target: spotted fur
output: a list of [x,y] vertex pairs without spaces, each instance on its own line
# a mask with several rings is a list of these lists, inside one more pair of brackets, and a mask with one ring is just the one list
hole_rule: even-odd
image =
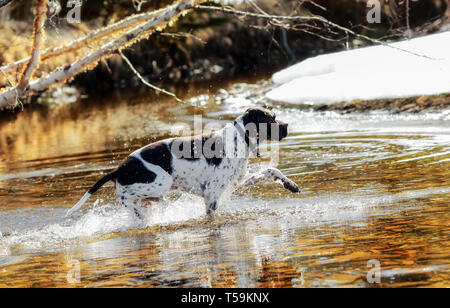
[[[211,134],[191,137],[172,138],[153,143],[135,151],[114,171],[98,181],[68,213],[68,215],[80,207],[87,199],[91,195],[109,180],[115,181],[115,190],[118,201],[124,205],[133,209],[138,217],[143,217],[135,205],[142,199],[156,200],[164,196],[171,190],[180,189],[203,197],[206,205],[206,211],[209,215],[216,210],[225,191],[234,190],[239,184],[252,185],[259,181],[267,179],[280,180],[286,188],[293,192],[299,192],[298,186],[293,182],[285,177],[279,170],[271,168],[266,170],[244,182],[242,181],[246,171],[250,153],[249,148],[252,144],[257,146],[262,141],[262,133],[259,128],[259,124],[268,124],[268,131],[265,138],[269,140],[272,136],[270,130],[273,124],[280,131],[275,139],[280,140],[287,136],[287,124],[276,120],[275,114],[267,109],[259,108],[250,108],[232,123],[227,125],[222,129]],[[255,124],[256,130],[253,135],[245,129],[250,124]]]

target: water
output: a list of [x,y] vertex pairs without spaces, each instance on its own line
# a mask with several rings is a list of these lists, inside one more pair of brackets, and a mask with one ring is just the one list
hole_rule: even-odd
[[[155,207],[153,216],[144,222],[138,221],[126,210],[115,205],[112,183],[105,185],[80,212],[69,218],[64,217],[65,213],[101,175],[111,170],[129,153],[145,144],[174,134],[173,127],[182,121],[192,126],[193,114],[201,114],[204,120],[222,125],[248,107],[249,101],[237,99],[219,104],[214,99],[215,88],[191,87],[178,93],[186,98],[208,93],[184,107],[172,99],[147,93],[132,95],[113,95],[102,100],[88,99],[80,103],[60,106],[31,108],[2,120],[0,126],[0,286],[30,287],[83,286],[96,287],[119,286],[242,287],[352,287],[449,286],[450,226],[450,119],[442,113],[415,115],[391,115],[387,113],[345,114],[312,112],[279,105],[273,106],[278,118],[290,124],[290,136],[281,142],[279,168],[302,188],[302,194],[291,194],[277,184],[269,183],[238,191],[225,202],[213,220],[206,219],[202,199],[183,193],[173,193]],[[380,283],[371,283],[366,276],[374,263],[381,266]],[[250,169],[254,170],[271,161],[268,156],[252,160]]]

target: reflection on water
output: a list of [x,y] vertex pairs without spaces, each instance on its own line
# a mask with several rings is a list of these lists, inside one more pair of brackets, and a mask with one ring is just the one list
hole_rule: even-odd
[[[405,115],[320,113],[274,105],[278,117],[290,124],[290,136],[281,143],[279,168],[302,187],[303,194],[292,195],[276,184],[268,183],[237,192],[221,207],[213,220],[206,219],[201,198],[175,192],[155,207],[153,215],[144,222],[137,221],[127,210],[114,205],[112,184],[106,185],[75,217],[65,218],[64,214],[99,177],[116,166],[128,153],[144,144],[173,135],[173,124],[184,121],[191,125],[193,114],[202,114],[207,120],[224,124],[249,106],[235,99],[218,105],[211,94],[205,106],[182,105],[162,96],[143,95],[112,96],[101,100],[88,99],[78,104],[52,107],[34,107],[3,120],[0,125],[0,286],[91,286],[289,287],[340,286],[384,287],[389,286],[449,286],[450,228],[450,124],[441,114]],[[381,265],[381,283],[371,283],[366,279],[374,259]],[[189,97],[208,92],[208,88],[191,88],[177,95]],[[269,159],[252,160],[252,169]],[[79,279],[71,279],[73,272],[79,268]]]

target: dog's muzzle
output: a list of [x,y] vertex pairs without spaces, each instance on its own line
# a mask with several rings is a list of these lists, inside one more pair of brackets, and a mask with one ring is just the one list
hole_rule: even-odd
[[281,140],[287,137],[288,133],[288,124],[280,121],[278,122],[279,128],[279,139],[277,140]]

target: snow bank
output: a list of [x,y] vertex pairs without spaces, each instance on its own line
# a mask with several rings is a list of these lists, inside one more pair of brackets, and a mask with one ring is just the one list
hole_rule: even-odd
[[[440,94],[450,92],[450,31],[390,44],[391,47],[382,45],[351,50],[313,57],[274,74],[272,78],[274,82],[281,85],[265,95],[270,99],[276,101],[291,103],[316,104],[327,104],[358,99],[364,100],[390,98],[413,97],[411,96]],[[407,50],[413,53],[410,53],[401,50]]]

